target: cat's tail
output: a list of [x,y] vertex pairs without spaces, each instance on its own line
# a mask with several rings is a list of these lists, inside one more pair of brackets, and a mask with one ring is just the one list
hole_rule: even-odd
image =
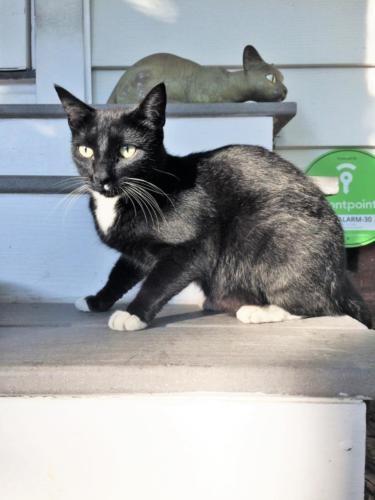
[[372,318],[370,310],[359,293],[357,291],[354,286],[351,282],[348,275],[345,280],[344,286],[339,300],[339,306],[342,313],[350,316],[364,324],[371,329],[373,325]]

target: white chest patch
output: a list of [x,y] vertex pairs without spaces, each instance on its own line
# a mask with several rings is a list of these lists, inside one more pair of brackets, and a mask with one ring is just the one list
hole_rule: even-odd
[[100,228],[106,235],[112,226],[115,220],[117,215],[116,206],[119,196],[111,197],[106,197],[94,191],[93,195],[95,202],[95,214],[96,220]]

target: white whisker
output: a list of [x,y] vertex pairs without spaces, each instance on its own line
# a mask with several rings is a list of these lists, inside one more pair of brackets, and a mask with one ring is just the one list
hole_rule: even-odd
[[128,190],[130,190],[131,193],[136,203],[137,203],[141,210],[144,216],[144,218],[146,222],[146,224],[148,224],[148,220],[147,215],[144,209],[142,201],[139,198],[138,194],[133,190],[131,186],[127,186]]
[[144,206],[147,210],[150,216],[153,225],[155,223],[155,219],[157,222],[157,214],[150,201],[149,197],[145,191],[139,186],[131,185],[132,189],[136,192],[139,198],[143,201],[144,205]]
[[158,220],[158,216],[165,220],[165,216],[156,200],[149,191],[149,190],[142,186],[136,183],[131,182],[127,182],[124,184],[132,186],[132,187],[144,201],[151,216],[151,211],[157,222]]
[[83,185],[79,186],[59,200],[55,206],[53,208],[51,213],[54,214],[57,209],[60,209],[65,203],[64,217],[64,221],[69,208],[71,208],[72,204],[73,201],[78,199],[79,196],[86,193],[90,191],[87,185],[83,184]]
[[180,178],[174,174],[171,173],[160,169],[158,169],[155,167],[150,167],[154,170],[163,174],[172,176],[173,177],[178,180],[180,180]]
[[134,215],[135,217],[137,216],[137,212],[135,204],[132,198],[130,193],[127,190],[120,186],[121,191],[125,194],[126,198],[129,200],[133,207],[134,211]]
[[173,201],[171,199],[162,189],[149,181],[147,181],[143,179],[137,178],[127,177],[127,180],[132,181],[136,183],[142,183],[146,186],[142,186],[149,191],[155,192],[155,194],[159,194],[167,198],[170,203],[174,207]]

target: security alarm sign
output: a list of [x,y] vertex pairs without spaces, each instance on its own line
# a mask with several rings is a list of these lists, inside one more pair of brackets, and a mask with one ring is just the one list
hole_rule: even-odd
[[308,167],[306,174],[316,176],[335,176],[339,178],[339,193],[334,196],[328,196],[327,199],[340,219],[344,230],[346,247],[357,247],[366,245],[375,241],[375,156],[359,150],[336,150],[320,157]]

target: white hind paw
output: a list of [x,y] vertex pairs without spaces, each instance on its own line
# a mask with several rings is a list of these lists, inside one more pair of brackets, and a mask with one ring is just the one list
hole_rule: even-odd
[[261,306],[249,305],[245,305],[240,307],[237,311],[236,316],[238,320],[244,323],[250,323],[254,324],[275,322],[279,322],[301,318],[297,316],[291,314],[287,311],[278,306],[274,305]]
[[118,310],[111,315],[109,319],[108,325],[112,330],[121,331],[131,331],[140,330],[146,328],[147,323],[143,322],[139,317],[135,315],[131,315],[128,311],[122,311]]
[[77,310],[85,312],[90,312],[90,309],[85,298],[80,298],[75,301],[75,306]]

